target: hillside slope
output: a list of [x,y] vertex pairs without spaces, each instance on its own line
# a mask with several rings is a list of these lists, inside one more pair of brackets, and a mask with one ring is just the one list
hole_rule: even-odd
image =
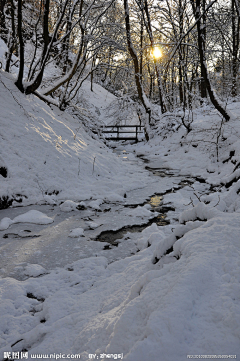
[[[20,93],[15,86],[11,76],[1,71],[0,76],[1,109],[0,118],[1,126],[0,130],[1,146],[0,152],[1,182],[0,197],[3,201],[7,197],[9,201],[14,198],[17,200],[22,199],[23,205],[43,199],[45,194],[57,194],[59,199],[63,200],[67,199],[80,200],[103,197],[113,194],[123,196],[126,191],[136,188],[141,180],[141,175],[137,181],[132,168],[132,175],[120,159],[99,140],[95,139],[85,131],[79,120],[53,106],[54,110],[33,95],[27,96]],[[106,91],[95,93],[93,103],[98,97],[98,103],[104,103],[106,96]]]

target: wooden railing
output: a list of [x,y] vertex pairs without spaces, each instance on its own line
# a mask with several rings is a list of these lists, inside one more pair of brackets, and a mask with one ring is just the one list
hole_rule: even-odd
[[[144,127],[141,125],[108,125],[103,128],[102,133],[104,134],[108,134],[108,136],[105,136],[105,139],[110,140],[117,140],[115,141],[124,140],[133,140],[138,141],[138,134],[142,134],[143,132],[141,129]],[[127,130],[131,128],[135,130]],[[125,136],[122,135],[125,134]]]

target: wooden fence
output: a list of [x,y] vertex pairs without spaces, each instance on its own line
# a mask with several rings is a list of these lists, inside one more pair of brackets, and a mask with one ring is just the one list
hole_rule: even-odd
[[[143,133],[142,128],[143,130],[143,125],[108,125],[103,128],[102,132],[103,134],[107,134],[107,136],[105,136],[105,139],[110,140],[114,140],[118,141],[123,140],[133,140],[138,141],[138,135]],[[131,128],[133,129],[131,131],[130,127]]]

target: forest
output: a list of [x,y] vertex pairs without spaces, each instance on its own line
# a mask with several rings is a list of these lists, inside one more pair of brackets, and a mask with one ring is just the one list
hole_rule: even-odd
[[[90,78],[92,83],[98,83],[117,96],[122,103],[126,105],[133,102],[139,114],[143,113],[146,126],[160,120],[154,113],[154,105],[158,105],[162,113],[173,112],[176,108],[180,108],[189,115],[181,119],[188,132],[191,128],[191,113],[192,109],[210,101],[227,122],[230,117],[225,107],[229,97],[238,97],[239,39],[240,5],[238,0],[225,1],[175,0],[158,1],[152,0],[127,0],[121,1],[85,0],[40,0],[1,0],[0,21],[1,37],[9,47],[6,56],[5,72],[10,72],[13,64],[19,67],[16,84],[20,91],[27,94],[34,93],[49,103],[57,104],[62,110],[76,102],[76,95],[85,79]],[[45,69],[52,63],[57,64],[58,70],[55,74],[47,75]],[[12,60],[13,55],[17,56],[17,61]],[[24,72],[27,68],[26,77]]]

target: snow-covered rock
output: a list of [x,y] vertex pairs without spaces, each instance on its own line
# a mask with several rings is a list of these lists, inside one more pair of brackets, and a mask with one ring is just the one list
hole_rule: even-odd
[[0,222],[0,231],[8,229],[9,227],[13,222],[10,218],[6,217],[4,217]]
[[84,229],[82,228],[75,228],[74,230],[73,228],[69,234],[69,237],[73,238],[84,237]]
[[54,221],[52,218],[41,212],[36,210],[31,210],[27,212],[20,215],[16,217],[12,220],[10,218],[6,217],[3,218],[0,223],[0,231],[8,229],[10,225],[11,225],[15,223],[31,223],[43,225],[49,224],[53,222]]
[[79,204],[71,200],[67,200],[61,204],[60,207],[61,211],[66,212],[70,212],[74,210],[76,210],[76,209],[78,205]]
[[49,224],[53,222],[53,219],[49,217],[43,213],[39,211],[35,210],[31,210],[27,212],[18,216],[13,219],[13,223],[31,223],[43,225]]
[[31,277],[37,277],[44,274],[48,273],[45,268],[37,264],[30,264],[26,266],[24,270],[24,274]]
[[93,221],[85,221],[85,222],[89,227],[91,229],[95,229],[100,226],[99,224]]
[[145,206],[137,206],[137,207],[133,209],[128,211],[128,214],[133,217],[138,217],[142,218],[149,217],[149,218],[154,216],[154,213],[149,210],[149,206],[147,205]]
[[96,210],[100,210],[100,206],[103,202],[103,201],[102,199],[99,199],[91,201],[88,205],[89,207],[94,209]]

